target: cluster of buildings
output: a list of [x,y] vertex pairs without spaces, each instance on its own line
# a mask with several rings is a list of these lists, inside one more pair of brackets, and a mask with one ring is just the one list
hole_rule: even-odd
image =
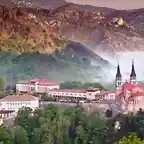
[[115,91],[102,91],[101,89],[97,88],[79,89],[60,89],[60,87],[59,83],[55,82],[52,82],[44,78],[37,78],[29,81],[22,81],[16,84],[16,91],[22,93],[39,93],[39,94],[43,93],[47,93],[48,95],[49,96],[54,98],[58,100],[69,100],[67,101],[73,100],[77,101],[88,100],[94,100],[107,99],[112,100],[110,99],[115,99],[114,92]]
[[59,83],[50,81],[45,78],[35,78],[35,79],[23,81],[16,83],[16,91],[24,93],[47,93],[51,90],[55,89],[59,89],[60,87]]
[[106,103],[106,101],[111,101],[120,111],[124,113],[133,112],[133,113],[137,112],[140,108],[144,110],[144,84],[139,84],[136,79],[136,74],[134,66],[134,62],[132,62],[132,67],[130,77],[128,81],[123,82],[119,64],[118,64],[115,82],[115,90],[113,91],[104,91],[98,88],[78,89],[60,89],[60,87],[59,83],[50,81],[44,78],[37,78],[30,80],[18,82],[16,85],[16,91],[21,94],[7,96],[0,100],[0,117],[4,118],[8,118],[13,116],[17,114],[18,110],[23,107],[29,107],[34,110],[38,108],[39,108],[39,98],[33,96],[33,93],[37,93],[41,94],[43,93],[47,93],[49,97],[52,97],[59,101],[61,100],[70,101],[83,101],[83,102],[88,100],[97,103]]

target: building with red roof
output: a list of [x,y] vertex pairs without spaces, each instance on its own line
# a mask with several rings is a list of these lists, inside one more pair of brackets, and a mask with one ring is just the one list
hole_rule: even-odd
[[11,95],[7,96],[0,100],[0,113],[5,114],[3,113],[7,113],[11,111],[14,111],[14,115],[17,114],[18,110],[23,107],[28,107],[32,109],[33,110],[37,109],[38,107],[39,109],[39,100],[38,98],[31,95],[26,94],[24,95]]
[[98,93],[100,93],[100,89],[98,88],[81,89],[60,89],[60,87],[59,83],[50,81],[44,78],[33,78],[35,79],[23,81],[16,83],[16,90],[20,92],[31,93],[35,92],[38,93],[46,93],[50,96],[56,99],[73,100],[82,100],[91,99],[89,100],[95,99],[95,95]]
[[43,78],[34,78],[34,79],[23,81],[16,83],[16,90],[20,92],[27,92],[25,93],[29,92],[44,93],[46,93],[50,90],[55,89],[59,89],[60,85],[59,87],[59,83],[51,81],[47,80],[49,79]]
[[115,84],[116,88],[116,96],[115,101],[123,111],[128,112],[133,112],[133,113],[137,112],[140,108],[144,109],[144,84],[138,84],[136,78],[136,74],[134,66],[134,61],[132,61],[132,67],[130,76],[130,80],[123,83],[122,80],[122,76],[120,72],[120,68],[119,63],[117,69]]
[[49,91],[49,95],[57,99],[72,100],[76,100],[74,101],[81,100],[88,100],[86,99],[90,100],[94,100],[95,99],[95,95],[98,93],[100,93],[100,89],[98,88],[90,88],[88,89],[57,89]]

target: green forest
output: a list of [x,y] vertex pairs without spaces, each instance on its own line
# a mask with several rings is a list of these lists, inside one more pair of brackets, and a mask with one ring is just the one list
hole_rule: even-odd
[[[20,109],[16,118],[13,124],[8,127],[6,127],[3,125],[0,126],[0,144],[144,144],[144,112],[141,110],[135,115],[130,114],[126,115],[119,114],[116,118],[101,118],[93,114],[88,114],[79,106],[72,108],[68,108],[66,109],[57,107],[56,105],[49,104],[46,108],[42,109],[35,110],[34,112],[29,108],[24,108]],[[119,121],[120,125],[117,129],[115,125],[116,121]]]
[[105,90],[105,89],[103,85],[99,83],[95,83],[87,82],[83,83],[78,81],[67,81],[60,84],[60,86],[61,89],[81,89],[96,88],[100,88],[101,90]]

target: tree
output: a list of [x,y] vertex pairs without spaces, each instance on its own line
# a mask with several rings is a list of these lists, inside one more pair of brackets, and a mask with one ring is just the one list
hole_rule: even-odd
[[[56,144],[60,143],[61,144],[74,144],[72,143],[79,144],[102,144],[105,142],[104,139],[105,134],[104,131],[105,125],[105,121],[100,118],[101,117],[97,117],[94,115],[87,115],[85,111],[79,107],[75,108],[60,108],[55,105],[51,104],[48,105],[48,106],[43,109],[34,110],[33,114],[30,108],[24,108],[20,110],[19,109],[18,115],[16,118],[16,122],[17,128],[14,128],[12,132],[14,140],[14,143],[19,144],[22,139],[24,139],[22,144],[27,143],[28,140],[30,144],[49,144],[51,143]],[[19,135],[23,135],[23,137],[21,136]]]
[[[107,121],[106,132],[105,131],[106,137],[106,143],[110,144],[116,141],[117,141],[124,136],[126,136],[130,133],[136,133],[136,134],[140,139],[144,139],[144,113],[140,112],[139,111],[136,115],[130,114],[125,115],[121,114],[120,114],[113,119]],[[119,122],[120,126],[120,127],[116,132],[115,128],[115,125],[117,121]]]
[[14,85],[8,85],[6,88],[6,92],[10,94],[12,94],[16,93],[16,86]]
[[33,113],[32,110],[32,109],[26,107],[21,109],[20,109],[17,116],[15,120],[16,125],[17,125],[25,129],[28,135],[29,142],[32,143],[34,136],[34,132],[35,132],[34,130],[40,127],[40,119],[43,115],[43,111],[42,113],[43,110],[39,109],[34,111]]
[[0,143],[3,144],[12,144],[12,138],[10,133],[2,124],[0,127]]
[[81,88],[82,83],[80,82],[75,81],[69,82],[71,81],[67,81],[65,82],[60,84],[60,88],[63,89],[76,89]]
[[2,77],[0,77],[0,89],[4,89],[5,85],[5,83]]
[[28,124],[29,118],[32,112],[32,109],[27,107],[25,107],[21,108],[18,112],[18,114],[15,120],[16,125],[18,125],[22,127],[27,131],[28,129]]
[[41,97],[41,100],[44,101],[54,101],[54,98],[50,96],[46,93],[43,93]]
[[82,84],[81,88],[91,88],[89,87],[94,88],[100,88],[101,90],[106,89],[99,83],[86,83]]
[[13,139],[14,144],[29,144],[28,135],[25,129],[19,126],[17,126],[12,129]]
[[66,81],[66,82],[60,84],[60,87],[63,89],[77,89],[82,88],[80,89],[94,88],[99,88],[103,90],[104,89],[106,89],[99,83],[89,83],[91,82],[83,83],[75,81],[71,81],[70,83],[70,81]]
[[144,144],[144,141],[143,140],[139,140],[141,139],[137,137],[135,133],[132,133],[127,136],[129,137],[123,137],[119,142],[113,143],[116,144]]
[[0,99],[5,98],[3,97],[7,96],[7,93],[2,91],[0,91]]
[[[51,104],[52,105],[48,105],[48,107],[43,111],[43,115],[41,116],[40,121],[41,128],[36,130],[35,128],[35,134],[37,135],[37,139],[39,142],[41,138],[41,144],[50,143],[53,141],[53,143],[57,143],[68,144],[68,143],[64,141],[66,141],[68,137],[67,135],[68,135],[67,131],[69,127],[70,123],[69,118],[68,116],[64,116],[63,114],[64,110],[62,109],[57,109],[59,108],[55,106]],[[39,133],[41,132],[42,134]],[[38,137],[39,135],[39,139]]]

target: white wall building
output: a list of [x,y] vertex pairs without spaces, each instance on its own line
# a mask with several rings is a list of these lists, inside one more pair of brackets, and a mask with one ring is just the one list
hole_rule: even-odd
[[115,100],[115,95],[116,95],[115,91],[101,91],[100,93],[96,94],[95,98],[96,98],[97,101],[110,100]]
[[14,114],[17,114],[18,110],[23,107],[28,107],[34,110],[38,108],[39,108],[39,100],[38,98],[31,95],[9,95],[11,96],[7,96],[2,99],[1,98],[0,105],[0,110],[9,110],[14,111]]
[[95,95],[98,93],[100,93],[100,89],[98,88],[93,88],[91,89],[61,89],[53,90],[49,91],[49,92],[48,94],[53,97],[57,99],[73,100],[88,100],[86,99],[90,100],[94,100],[95,99]]
[[0,110],[0,118],[5,119],[7,119],[13,116],[14,112],[13,110]]
[[59,89],[60,86],[59,83],[55,82],[48,81],[47,79],[41,78],[36,78],[34,79],[26,81],[23,81],[16,83],[16,90],[20,92],[29,92],[44,93],[48,93],[50,89],[51,90],[54,89]]

